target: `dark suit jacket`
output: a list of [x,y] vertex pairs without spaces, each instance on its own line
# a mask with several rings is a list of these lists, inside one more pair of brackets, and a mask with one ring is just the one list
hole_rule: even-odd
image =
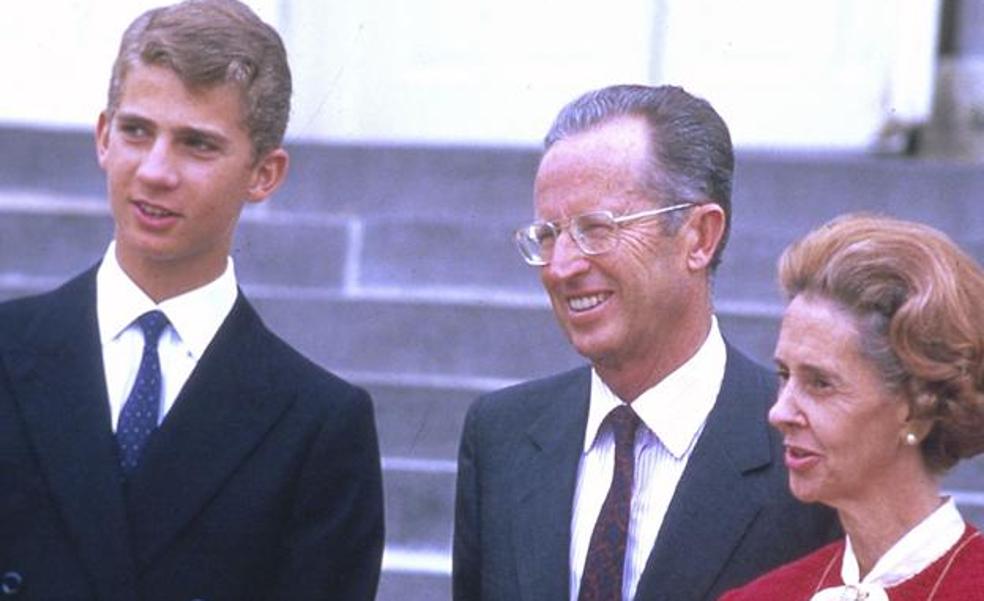
[[[569,554],[573,496],[579,459],[582,451],[590,396],[590,370],[586,367],[544,379],[526,383],[478,398],[467,414],[459,455],[454,542],[454,601],[566,601],[569,597]],[[779,437],[768,426],[765,415],[775,396],[774,377],[729,346],[725,375],[719,396],[679,483],[637,589],[637,601],[691,601],[715,599],[720,593],[835,538],[839,533],[833,513],[822,507],[800,505],[789,493]]]
[[20,599],[51,601],[121,601],[370,600],[376,592],[383,542],[381,471],[371,400],[365,392],[316,367],[271,333],[241,294],[168,414],[148,443],[137,471],[123,484],[110,420],[95,311],[94,269],[49,294],[0,304],[0,575],[19,576]]

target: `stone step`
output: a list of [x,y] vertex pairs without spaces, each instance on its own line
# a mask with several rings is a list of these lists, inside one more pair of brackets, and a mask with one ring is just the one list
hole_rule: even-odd
[[735,227],[751,232],[772,232],[793,239],[836,215],[853,211],[878,212],[927,223],[943,230],[956,239],[969,242],[980,242],[984,236],[984,214],[981,210],[981,191],[984,187],[984,168],[979,164],[897,159],[837,154],[823,155],[754,153],[739,156],[734,189]]
[[[455,475],[451,465],[444,469],[427,470],[389,457],[384,463],[384,483],[386,498],[388,544],[398,548],[416,549],[420,552],[450,553],[452,532]],[[984,527],[984,456],[961,462],[956,471],[943,479],[942,488],[954,497],[962,512],[977,525]],[[452,434],[457,439],[459,431]]]
[[47,194],[2,190],[0,194],[0,275],[16,274],[37,278],[66,278],[85,269],[101,257],[113,232],[113,226],[107,212],[101,205],[97,207],[92,203],[80,204]]
[[[425,222],[418,217],[387,217],[364,219],[360,225],[359,281],[362,285],[372,287],[439,287],[463,286],[538,294],[542,289],[537,269],[526,266],[511,241],[516,223],[491,218],[478,223],[435,218]],[[757,208],[761,217],[735,219],[723,262],[715,277],[715,291],[717,299],[781,303],[776,280],[776,263],[783,250],[797,238],[842,211],[814,209],[809,219],[778,219],[776,224],[768,222],[772,212],[789,213],[789,209]],[[979,260],[984,260],[984,222],[974,226],[966,224],[980,219],[977,198],[953,203],[953,211],[942,215],[929,214],[922,205],[910,205],[903,209],[883,212],[920,220],[941,229]],[[844,210],[876,209],[875,205],[856,203]]]
[[[410,218],[380,218],[365,221],[362,227],[362,256],[359,262],[359,282],[366,287],[440,288],[468,286],[478,289],[508,291],[523,294],[542,294],[538,269],[525,265],[512,242],[512,232],[515,224],[490,221],[480,224],[466,224],[449,221],[421,223]],[[725,301],[742,301],[781,304],[776,278],[777,260],[784,248],[794,240],[791,233],[752,231],[747,224],[739,223],[734,226],[723,262],[715,276],[715,297]]]
[[375,601],[446,601],[451,599],[451,581],[450,574],[431,573],[402,567],[398,570],[389,570],[384,567],[377,596]]
[[[80,199],[34,191],[0,189],[0,274],[20,274],[38,277],[66,278],[91,266],[102,256],[113,233],[113,224],[104,200],[93,198]],[[239,277],[244,282],[261,282],[268,285],[338,289],[342,287],[351,244],[350,223],[346,220],[324,215],[298,217],[261,211],[246,211],[235,240],[233,252]]]
[[384,484],[387,546],[412,550],[417,554],[426,553],[449,554],[451,547],[454,499],[455,475],[453,471],[425,471],[416,466],[401,465],[398,461],[396,468],[392,467],[392,461],[384,461]]
[[509,222],[525,220],[531,213],[532,184],[540,154],[534,148],[496,148],[440,146],[332,144],[324,145],[295,143],[288,146],[291,157],[291,170],[286,182],[270,206],[280,210],[309,212],[327,211],[371,217],[417,217],[425,221],[432,217],[453,217],[463,222],[481,223],[492,215]]
[[[533,378],[562,371],[583,363],[556,324],[549,305],[544,298],[508,297],[493,299],[437,292],[415,296],[398,290],[364,291],[353,295],[332,291],[245,285],[247,294],[270,327],[309,358],[334,371],[372,372],[467,378],[513,380]],[[770,364],[778,329],[780,308],[775,305],[719,301],[717,311],[725,338],[765,365]],[[12,287],[19,294],[42,290],[44,286],[27,287],[23,277],[10,277]],[[0,276],[0,298],[14,296],[4,292],[5,279]],[[54,285],[60,280],[44,277],[43,283]]]
[[[450,554],[453,518],[455,473],[452,469],[428,470],[388,457],[384,464],[384,482],[387,518],[387,544],[397,549],[411,549],[420,554]],[[962,463],[958,468],[962,474],[957,472],[944,478],[942,486],[947,493],[953,495],[962,512],[977,525],[984,527],[984,458],[978,457]]]
[[6,188],[20,188],[67,195],[73,199],[91,195],[105,198],[104,176],[97,164],[94,131],[31,128],[11,125],[0,125],[0,156],[5,157],[0,163],[0,183]]
[[[348,297],[333,294],[315,295],[305,298],[296,293],[288,297],[255,290],[251,297],[269,325],[300,350],[319,363],[343,371],[381,371],[476,378],[525,379],[558,372],[583,363],[560,331],[546,302],[485,302],[481,300],[448,301],[441,297],[371,296]],[[721,304],[718,309],[723,331],[729,339],[761,361],[770,363],[778,325],[778,314],[769,307]]]
[[[361,218],[315,214],[298,215],[274,211],[247,210],[235,241],[233,253],[241,280],[247,284],[338,290],[427,290],[487,297],[492,300],[504,294],[543,296],[537,270],[524,264],[510,242],[512,224],[491,220],[481,224],[448,220],[390,216]],[[103,200],[65,200],[59,195],[0,189],[0,273],[65,278],[91,265],[101,255],[112,232],[112,224]],[[715,294],[720,301],[780,304],[775,272],[776,259],[793,238],[793,230],[780,231],[770,226],[736,221],[724,262],[715,277]],[[959,236],[951,223],[946,230],[978,260],[984,259],[984,224]],[[961,222],[974,221],[978,212],[964,206]]]
[[418,298],[385,295],[378,298],[367,296],[352,298],[331,294],[308,297],[279,295],[256,291],[250,296],[269,325],[293,345],[320,364],[342,371],[377,371],[465,377],[523,378],[564,369],[580,362],[552,321],[552,315],[546,305],[467,302],[448,302],[438,297]]
[[[957,490],[979,490],[984,494],[984,454],[975,458],[958,463],[944,478],[945,485],[950,488]],[[984,509],[984,497],[980,500],[980,504]]]
[[[325,214],[441,222],[448,221],[481,227],[490,221],[516,225],[531,217],[531,190],[540,150],[526,147],[498,148],[410,145],[315,144],[294,142],[288,145],[292,155],[291,173],[283,187],[265,208],[295,214]],[[934,224],[957,238],[981,239],[984,222],[979,195],[984,186],[984,170],[977,164],[879,157],[864,154],[737,151],[734,197],[735,228],[752,232],[773,231],[792,238],[839,213],[856,210],[881,211]],[[4,187],[69,194],[71,199],[88,196],[104,198],[103,176],[96,164],[91,132],[55,131],[0,126],[0,155],[8,158],[0,166],[0,181]]]
[[483,391],[507,386],[511,381],[488,381],[476,382],[470,387],[463,383],[433,383],[430,378],[389,376],[384,383],[382,378],[346,372],[345,377],[366,387],[374,400],[376,421],[380,439],[381,454],[388,457],[400,458],[406,466],[417,460],[425,467],[429,461],[438,466],[457,460],[458,436],[461,431],[466,411],[471,402]]

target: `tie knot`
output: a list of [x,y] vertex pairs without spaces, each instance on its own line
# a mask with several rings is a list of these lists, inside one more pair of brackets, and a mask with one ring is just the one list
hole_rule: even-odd
[[167,318],[164,313],[158,310],[154,310],[143,314],[137,320],[144,334],[145,345],[152,345],[156,343],[164,329],[169,323]]
[[633,441],[640,419],[633,409],[628,404],[622,404],[609,413],[607,418],[613,430],[615,439],[617,444],[621,441]]

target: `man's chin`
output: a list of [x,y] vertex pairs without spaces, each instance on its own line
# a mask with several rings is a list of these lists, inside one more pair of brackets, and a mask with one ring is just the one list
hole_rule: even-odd
[[592,363],[598,365],[605,365],[609,363],[613,354],[613,350],[610,344],[604,344],[603,341],[595,340],[578,339],[577,337],[570,337],[571,343],[577,353]]

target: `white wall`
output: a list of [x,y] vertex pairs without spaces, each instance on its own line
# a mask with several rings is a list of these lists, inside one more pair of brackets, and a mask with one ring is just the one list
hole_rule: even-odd
[[619,0],[613,3],[620,10],[601,10],[596,0],[531,1],[527,0],[417,0],[413,2],[362,0],[358,2],[300,2],[293,4],[284,30],[294,44],[292,60],[298,76],[297,111],[292,132],[313,137],[538,143],[556,110],[578,92],[617,81],[646,82],[651,70],[653,4],[647,0]]
[[[160,0],[8,0],[3,2],[0,14],[0,62],[3,68],[3,90],[0,94],[0,122],[39,125],[47,127],[87,128],[94,127],[98,114],[105,105],[110,73],[122,32],[133,19],[147,9],[162,4]],[[280,0],[250,0],[249,4],[266,19],[276,22]]]
[[[246,0],[258,13],[281,31],[290,54],[295,81],[294,110],[289,135],[296,138],[495,144],[537,144],[557,110],[581,91],[616,82],[677,83],[708,98],[730,123],[737,144],[745,146],[864,148],[891,117],[920,121],[929,111],[938,0],[611,0],[456,0]],[[0,28],[0,52],[4,67],[4,91],[0,95],[0,121],[56,127],[91,127],[104,103],[109,72],[121,32],[136,15],[161,0],[40,0],[5,2]]]
[[668,25],[660,40],[660,65],[657,79],[681,83],[712,101],[732,128],[733,137],[744,146],[835,148],[866,148],[886,128],[920,123],[928,119],[935,72],[939,0],[741,0],[667,0],[664,16]]

